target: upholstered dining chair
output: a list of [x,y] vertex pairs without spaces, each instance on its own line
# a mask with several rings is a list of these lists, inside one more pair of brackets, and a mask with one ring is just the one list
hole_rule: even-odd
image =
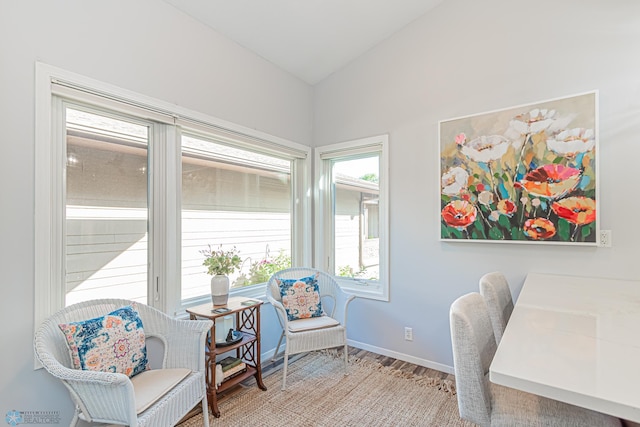
[[480,294],[484,297],[487,304],[490,317],[496,341],[499,344],[514,307],[512,296],[507,279],[502,272],[495,271],[485,274],[480,278],[479,285]]
[[[345,375],[347,374],[348,354],[346,327],[348,305],[356,297],[343,291],[333,277],[326,273],[312,268],[290,268],[275,273],[270,279],[267,285],[267,299],[275,309],[282,331],[272,359],[276,359],[283,339],[285,340],[282,389],[286,390],[286,382],[288,359],[290,355],[312,351],[343,346]],[[304,299],[304,306],[313,305],[315,312],[311,313],[296,313],[295,304],[287,304],[288,301]],[[281,291],[284,287],[291,289],[291,295],[287,295],[287,291]],[[312,292],[315,287],[318,296],[311,295],[306,291]],[[314,298],[318,298],[316,305]],[[302,289],[303,294],[297,289]],[[307,303],[310,299],[312,304]]]
[[[42,323],[36,331],[34,342],[35,353],[44,368],[66,386],[76,407],[71,427],[80,421],[108,423],[138,427],[170,427],[178,423],[193,408],[201,402],[205,427],[209,426],[205,376],[205,341],[213,323],[209,320],[177,320],[150,306],[122,299],[98,299],[71,305],[57,312]],[[133,376],[128,368],[119,374],[119,358],[126,353],[126,362],[135,361]],[[104,360],[116,371],[91,370]],[[160,367],[151,370],[146,362],[150,359]],[[152,345],[147,341],[151,337],[157,340]],[[155,357],[152,349],[162,353]]]
[[482,427],[489,426],[549,426],[594,426],[605,427],[622,425],[619,419],[593,411],[491,383],[489,379],[489,368],[497,347],[485,299],[478,293],[470,293],[458,298],[450,307],[450,324],[458,405],[461,418],[477,424]]

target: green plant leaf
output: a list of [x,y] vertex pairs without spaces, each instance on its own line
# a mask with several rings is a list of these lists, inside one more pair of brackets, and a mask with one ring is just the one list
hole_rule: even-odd
[[[582,226],[581,231],[582,240],[584,241],[588,241],[589,236],[591,236],[594,231],[594,223],[592,223]],[[595,241],[595,236],[594,238],[590,241]]]
[[564,241],[569,241],[570,239],[570,227],[571,227],[569,222],[563,219],[559,219],[558,222],[557,228],[560,239]]
[[514,227],[511,228],[511,236],[513,240],[526,240],[526,237],[523,231],[519,228],[514,226]]
[[502,240],[504,239],[504,235],[502,231],[498,228],[496,227],[492,227],[489,231],[489,235],[490,239],[495,240]]
[[508,217],[505,215],[500,215],[498,221],[499,224],[508,230],[510,227],[509,217]]

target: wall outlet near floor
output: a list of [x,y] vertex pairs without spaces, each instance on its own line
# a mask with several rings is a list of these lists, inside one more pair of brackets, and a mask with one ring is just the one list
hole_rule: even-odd
[[409,341],[413,341],[413,331],[411,327],[405,327],[404,332],[404,336],[405,340]]
[[600,238],[598,244],[598,246],[603,247],[611,247],[612,245],[612,234],[611,230],[600,230]]

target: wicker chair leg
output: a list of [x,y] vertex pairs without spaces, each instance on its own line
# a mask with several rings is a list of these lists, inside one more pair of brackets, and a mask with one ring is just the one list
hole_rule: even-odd
[[348,369],[348,346],[345,342],[344,349],[344,375],[348,375],[349,374]]
[[288,363],[288,354],[285,349],[284,361],[283,370],[283,377],[281,390],[283,390],[283,392],[286,388],[286,379]]
[[210,427],[209,420],[209,415],[208,417],[209,411],[208,404],[206,394],[202,401],[202,410],[203,415],[204,427]]
[[79,418],[79,409],[80,408],[76,407],[73,417],[70,423],[70,427],[74,427],[78,424]]
[[279,348],[281,344],[285,334],[284,331],[283,331],[280,336],[278,343],[274,352],[272,356],[272,362],[274,362],[275,361],[279,351]]

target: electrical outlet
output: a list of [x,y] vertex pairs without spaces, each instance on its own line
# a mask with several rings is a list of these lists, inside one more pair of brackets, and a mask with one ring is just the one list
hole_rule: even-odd
[[405,340],[409,341],[413,341],[413,332],[411,327],[405,327],[404,332],[404,334]]
[[611,230],[600,230],[600,235],[599,246],[602,247],[611,247],[612,245],[612,234]]

